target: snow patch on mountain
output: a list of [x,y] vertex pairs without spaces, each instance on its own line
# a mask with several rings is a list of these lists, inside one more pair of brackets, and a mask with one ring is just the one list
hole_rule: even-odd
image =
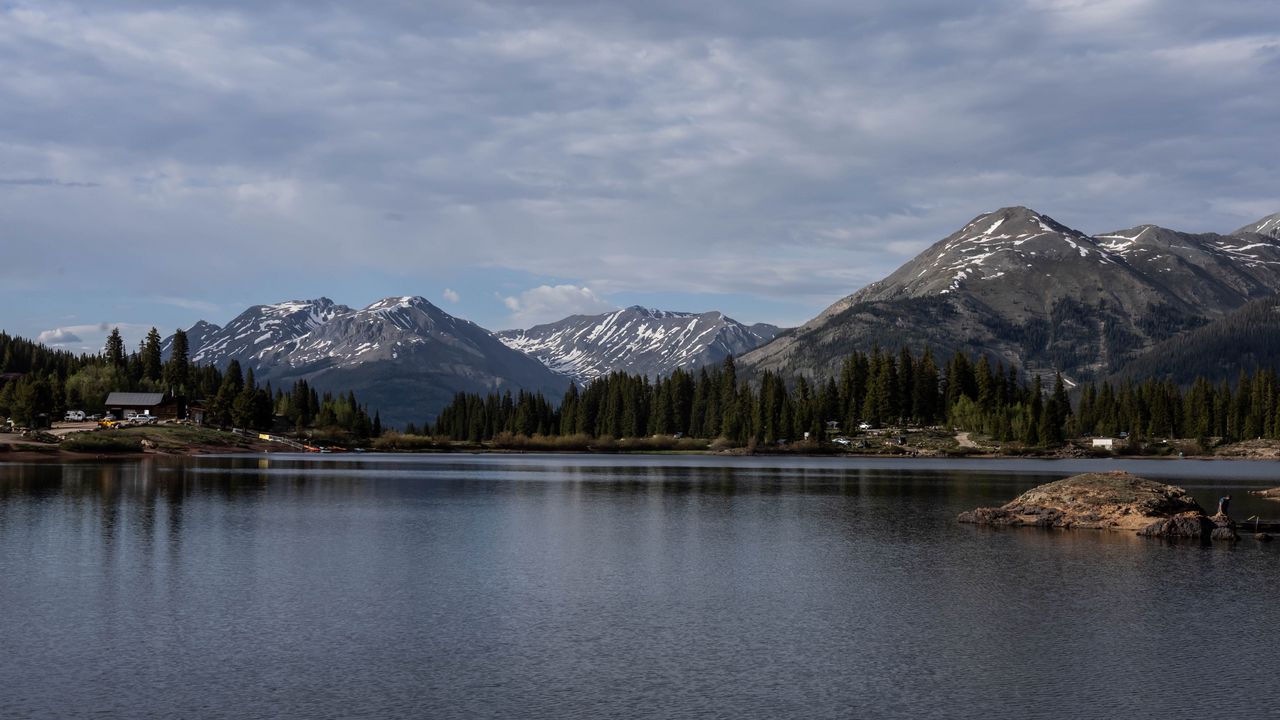
[[768,325],[746,326],[715,311],[699,314],[632,307],[596,316],[573,316],[561,321],[526,329],[500,332],[498,336],[507,346],[536,357],[551,369],[583,383],[617,370],[656,377],[668,374],[678,368],[691,369],[706,363],[721,362],[728,354],[741,354],[769,341],[777,334],[778,328]]
[[1104,264],[1116,262],[1111,253],[1085,234],[1062,225],[1027,208],[1012,207],[980,215],[959,231],[930,250],[933,257],[914,274],[914,280],[934,283],[938,277],[945,276],[948,281],[944,286],[932,288],[938,294],[948,294],[960,290],[967,281],[992,279],[1003,276],[1013,265],[1026,266],[1028,259],[1047,254],[1053,258],[1067,251],[1086,259],[1096,255],[1099,262]]

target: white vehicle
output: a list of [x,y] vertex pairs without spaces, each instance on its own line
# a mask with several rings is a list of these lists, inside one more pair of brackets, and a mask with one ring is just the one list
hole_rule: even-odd
[[137,424],[148,424],[157,421],[157,417],[146,414],[137,414],[129,420]]
[[858,425],[859,429],[864,431],[873,429],[873,425],[869,422],[864,421]]
[[123,419],[127,421],[131,421],[140,414],[133,410],[125,410],[123,413]]
[[69,422],[82,422],[86,420],[86,415],[84,411],[80,410],[68,410],[64,417],[64,421]]

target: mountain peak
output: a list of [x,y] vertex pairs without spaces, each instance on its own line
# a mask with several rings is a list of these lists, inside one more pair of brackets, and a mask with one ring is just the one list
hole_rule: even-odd
[[317,308],[327,308],[335,306],[335,302],[326,297],[322,296],[314,299],[300,300],[291,300],[257,306],[265,309],[282,312],[296,312],[304,309]]
[[526,330],[507,330],[497,336],[510,347],[532,355],[554,370],[584,383],[615,370],[657,377],[668,374],[678,368],[691,369],[701,365],[718,363],[728,354],[739,355],[769,341],[780,332],[778,328],[764,324],[747,327],[715,311],[698,314],[654,309],[637,305],[593,316],[575,315],[554,323],[535,326]]
[[436,307],[422,296],[390,296],[381,299],[364,308],[364,312],[372,312],[414,307],[426,309],[430,308],[432,309]]
[[650,308],[639,305],[632,305],[620,311],[615,312],[637,314],[647,318],[661,319],[673,317],[688,317],[690,313],[674,311],[668,311],[655,308]]
[[1011,237],[1021,235],[1050,232],[1077,237],[1085,237],[1084,233],[1080,232],[1058,222],[1049,216],[1024,206],[1008,206],[978,216],[960,231],[961,236],[973,236],[976,231],[984,235],[994,235],[998,228],[1001,236]]
[[1250,234],[1258,234],[1280,239],[1280,212],[1267,216],[1254,223],[1239,228],[1230,234],[1236,236]]
[[1022,218],[1027,219],[1043,217],[1041,213],[1026,206],[1017,205],[1002,207],[985,214],[991,216],[1000,216],[1012,219]]
[[1037,370],[1051,368],[1085,377],[1101,375],[1166,338],[1226,313],[1254,298],[1274,295],[1280,286],[1280,214],[1269,216],[1228,236],[1185,233],[1149,224],[1089,237],[1025,206],[1010,206],[979,215],[961,229],[936,242],[887,276],[838,301],[800,328],[742,357],[740,368],[821,374],[837,371],[849,349],[891,345],[930,346],[936,351],[978,353]]

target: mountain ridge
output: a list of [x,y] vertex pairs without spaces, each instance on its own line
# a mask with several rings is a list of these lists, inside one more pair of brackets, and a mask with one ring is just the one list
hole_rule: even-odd
[[[852,349],[868,350],[873,343],[932,345],[937,350],[983,354],[1030,370],[1061,371],[1080,377],[1101,376],[1170,336],[1213,320],[1253,299],[1275,294],[1280,287],[1280,238],[1251,232],[1241,235],[1191,234],[1147,226],[1092,237],[1025,206],[1012,206],[979,215],[958,230],[936,242],[884,278],[834,302],[813,319],[741,358],[747,370],[796,370],[809,375],[834,372],[841,357]],[[1265,230],[1271,227],[1266,218],[1253,225]]]
[[552,372],[535,359],[510,349],[488,331],[472,322],[452,316],[420,296],[390,296],[357,310],[324,298],[252,306],[221,327],[208,323],[193,325],[203,339],[198,343],[189,336],[189,357],[196,362],[225,366],[233,359],[254,370],[258,378],[280,386],[304,379],[320,390],[355,391],[392,426],[428,420],[458,392],[486,392],[523,389],[555,397],[567,387],[568,379]]
[[576,315],[523,330],[502,331],[496,335],[510,347],[534,356],[552,369],[583,383],[615,371],[635,373],[652,378],[666,375],[678,368],[689,369],[720,362],[728,355],[741,354],[772,340],[780,330],[774,326],[761,323],[748,326],[717,311],[697,313],[660,310],[634,305],[617,311],[595,315]]

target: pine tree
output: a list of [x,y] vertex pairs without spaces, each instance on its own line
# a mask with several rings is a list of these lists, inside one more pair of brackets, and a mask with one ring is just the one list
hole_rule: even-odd
[[111,366],[119,368],[125,368],[126,362],[124,342],[117,327],[113,328],[107,339],[104,350],[104,354],[107,361]]
[[174,334],[171,345],[171,353],[168,361],[164,366],[162,374],[164,384],[170,392],[176,395],[182,395],[187,393],[190,378],[188,337],[185,331],[178,329]]
[[156,328],[152,327],[146,335],[139,352],[142,365],[143,377],[148,380],[157,382],[161,380],[162,374],[161,338]]

